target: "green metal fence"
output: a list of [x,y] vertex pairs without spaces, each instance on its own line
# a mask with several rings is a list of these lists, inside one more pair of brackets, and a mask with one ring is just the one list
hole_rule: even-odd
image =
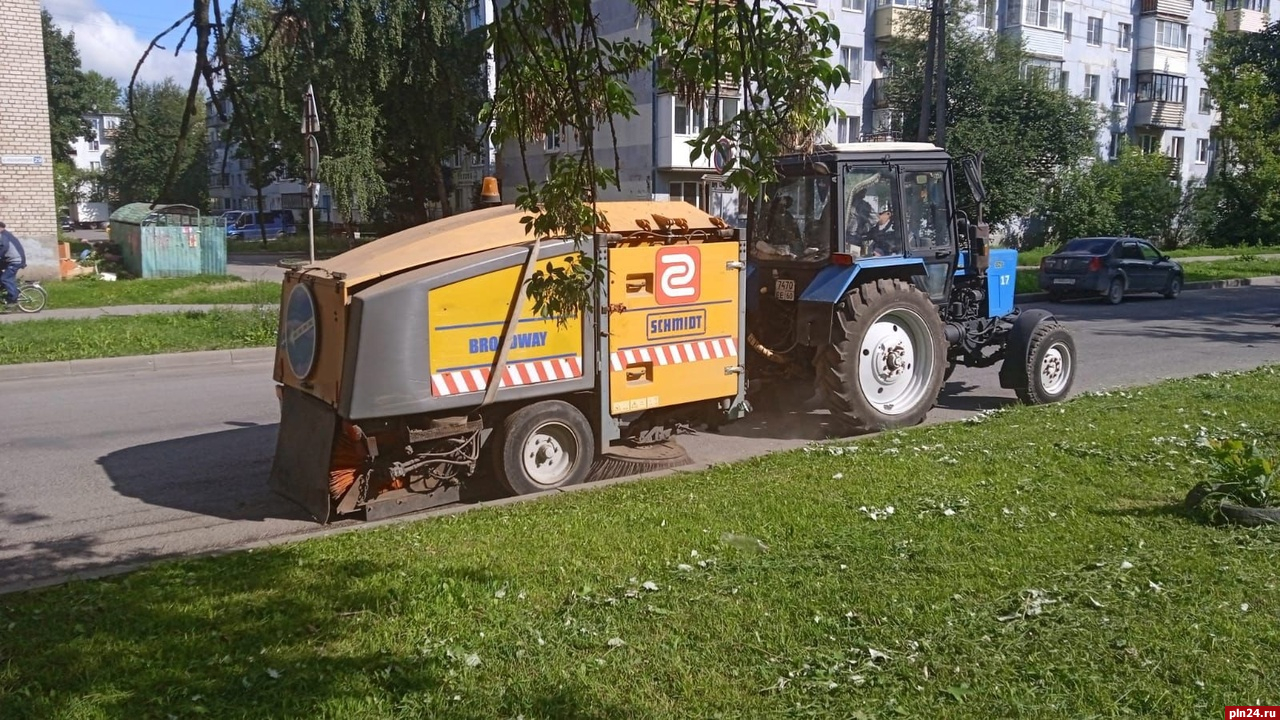
[[226,227],[221,217],[205,215],[192,206],[142,203],[131,203],[118,209],[111,215],[110,240],[120,246],[123,264],[130,273],[142,278],[187,276],[200,274],[225,275],[227,263],[226,250]]

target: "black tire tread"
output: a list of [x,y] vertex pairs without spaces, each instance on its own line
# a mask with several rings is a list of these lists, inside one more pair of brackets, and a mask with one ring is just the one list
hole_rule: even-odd
[[880,421],[873,417],[863,417],[858,414],[854,378],[846,378],[846,368],[856,372],[857,354],[861,338],[853,336],[852,329],[864,315],[878,312],[885,296],[914,295],[932,307],[928,297],[912,285],[899,279],[884,278],[859,285],[836,310],[832,341],[819,349],[815,356],[816,380],[828,410],[841,425],[854,432],[870,432],[919,424],[934,404],[942,386],[946,360],[946,351],[940,317],[932,310],[923,317],[934,327],[935,355],[932,401],[920,403],[920,407],[889,422]]
[[[524,495],[579,484],[589,475],[594,462],[595,440],[590,424],[580,410],[571,404],[562,400],[544,400],[515,410],[501,421],[489,441],[493,472],[500,485],[513,495]],[[522,425],[531,418],[535,420],[546,419],[559,419],[572,426],[577,423],[580,434],[580,455],[577,466],[566,481],[552,488],[545,488],[523,477],[520,471],[510,472],[509,468],[519,462],[521,441],[516,443],[514,447],[509,444],[513,432],[519,432]]]
[[[1015,392],[1020,401],[1025,404],[1034,405],[1048,404],[1066,396],[1074,383],[1076,371],[1076,348],[1065,328],[1059,322],[1044,322],[1036,327],[1028,344],[1027,361],[1025,365],[1026,379],[1015,388]],[[1065,335],[1068,343],[1071,376],[1060,397],[1054,398],[1043,395],[1039,386],[1039,369],[1036,359],[1042,346],[1050,343],[1053,337],[1060,332]]]

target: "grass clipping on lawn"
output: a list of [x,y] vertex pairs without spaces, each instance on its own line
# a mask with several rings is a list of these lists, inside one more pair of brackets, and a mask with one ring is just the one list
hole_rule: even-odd
[[377,528],[219,558],[169,563],[122,577],[0,597],[0,717],[614,718],[909,717],[1214,717],[1228,704],[1274,703],[1280,537],[1269,531],[1213,528],[1189,520],[1179,508],[1185,492],[1207,472],[1197,444],[1217,435],[1274,440],[1280,432],[1280,367],[1082,397],[1061,405],[1013,408],[954,423],[775,455],[713,469]]

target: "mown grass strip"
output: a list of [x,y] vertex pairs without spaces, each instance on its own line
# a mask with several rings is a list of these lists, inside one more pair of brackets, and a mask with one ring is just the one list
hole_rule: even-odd
[[[1244,259],[1187,263],[1183,264],[1185,282],[1191,282],[1215,280],[1260,277],[1280,275],[1280,260]],[[1016,292],[1023,293],[1041,292],[1038,282],[1038,272],[1034,270],[1018,271],[1015,281]]]
[[49,294],[48,308],[77,308],[145,304],[252,304],[261,303],[276,306],[280,300],[280,283],[264,281],[247,281],[235,276],[193,276],[178,278],[162,278],[123,280],[112,282],[83,278],[44,284]]
[[[1228,256],[1274,254],[1280,254],[1280,246],[1270,245],[1253,245],[1251,246],[1235,246],[1217,247],[1195,246],[1162,251],[1174,258],[1186,257]],[[1042,258],[1055,251],[1057,247],[1042,247],[1034,249],[1018,252],[1019,265],[1038,266]]]
[[71,320],[61,319],[37,320],[0,324],[0,364],[62,361],[190,351],[231,349],[275,345],[278,320],[276,307],[270,306],[261,310],[215,310]]
[[1280,635],[1277,531],[1223,530],[1189,522],[1176,506],[1204,471],[1194,450],[1198,436],[1222,433],[1280,442],[1280,368],[1198,378],[1037,408],[1017,407],[962,423],[913,429],[839,446],[779,454],[713,469],[218,558],[161,565],[129,576],[0,597],[0,717],[613,718],[911,717],[976,718],[1214,717],[1228,704],[1271,702]]

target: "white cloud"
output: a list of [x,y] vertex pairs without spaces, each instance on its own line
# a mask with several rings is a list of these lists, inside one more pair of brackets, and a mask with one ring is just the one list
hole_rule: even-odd
[[[126,88],[137,64],[152,38],[139,36],[134,28],[117,20],[97,6],[95,0],[43,0],[43,5],[50,13],[54,22],[64,33],[74,32],[83,70],[93,70],[117,80],[122,88]],[[155,82],[171,76],[180,86],[187,87],[194,67],[194,54],[185,49],[177,58],[172,52],[185,28],[179,28],[160,41],[168,50],[153,49],[137,75],[140,81]],[[171,22],[177,20],[182,14],[178,11]],[[187,40],[189,47],[195,38],[191,37]]]

